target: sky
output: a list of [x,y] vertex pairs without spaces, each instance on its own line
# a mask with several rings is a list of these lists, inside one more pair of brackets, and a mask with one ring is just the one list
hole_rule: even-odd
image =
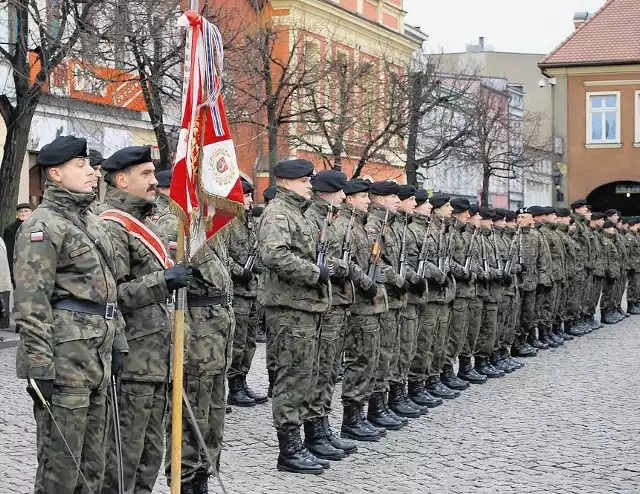
[[430,52],[456,52],[465,51],[467,44],[477,44],[480,36],[485,37],[485,45],[492,45],[496,51],[546,54],[550,52],[573,31],[573,17],[576,12],[586,11],[592,14],[604,4],[606,0],[537,0],[533,1],[519,0],[404,0],[404,10],[408,12],[406,19],[407,24],[420,27],[430,38],[427,47]]

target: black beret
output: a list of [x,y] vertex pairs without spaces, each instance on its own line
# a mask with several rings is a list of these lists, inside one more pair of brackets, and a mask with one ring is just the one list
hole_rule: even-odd
[[347,177],[343,172],[335,170],[322,170],[314,175],[311,180],[312,186],[314,191],[330,193],[337,192],[344,189],[347,182]]
[[494,214],[492,219],[496,221],[505,219],[507,211],[504,209],[500,208],[496,208],[495,210],[494,208]]
[[604,217],[607,218],[608,218],[616,214],[618,214],[618,211],[615,209],[607,209],[604,213]]
[[544,215],[545,214],[549,215],[550,214],[555,214],[556,211],[554,207],[550,206],[546,206]]
[[531,208],[524,207],[523,208],[519,208],[516,212],[517,215],[530,214],[531,214],[530,209]]
[[557,217],[568,217],[571,215],[571,211],[567,208],[557,208],[555,212]]
[[21,209],[25,209],[27,208],[31,210],[33,209],[31,205],[28,203],[21,203],[16,206],[16,211],[18,211]]
[[600,212],[593,212],[591,215],[591,220],[594,221],[599,220],[605,218],[604,213]]
[[514,211],[507,211],[505,217],[506,221],[509,221],[507,222],[513,221],[517,219],[517,213]]
[[90,148],[89,152],[90,166],[94,167],[99,166],[101,165],[103,161],[104,161],[102,156],[101,153],[96,150]]
[[308,160],[300,159],[291,159],[293,160],[280,161],[274,168],[274,175],[279,178],[288,179],[296,179],[313,176],[314,168],[313,163]]
[[277,189],[275,186],[270,186],[264,190],[263,195],[265,202],[268,202],[274,199],[276,195]]
[[402,200],[409,199],[410,197],[414,197],[416,193],[416,189],[415,186],[411,185],[400,185],[399,188],[397,196]]
[[156,179],[158,182],[157,186],[160,187],[165,188],[169,188],[171,184],[172,174],[172,170],[164,170],[159,172],[155,175]]
[[479,206],[476,204],[471,204],[469,210],[469,212],[471,216],[475,216],[479,211]]
[[580,199],[575,201],[569,206],[574,210],[580,208],[586,205],[587,205],[587,201],[584,199]]
[[429,198],[429,201],[435,209],[441,207],[451,200],[451,198],[449,194],[443,193],[436,193]]
[[471,205],[469,200],[465,198],[453,198],[450,202],[454,213],[461,213],[469,210]]
[[108,172],[117,172],[139,164],[152,162],[151,151],[151,146],[130,146],[117,151],[102,163],[102,168]]
[[548,214],[547,212],[547,208],[542,206],[531,206],[533,207],[529,207],[529,213],[533,215],[532,216],[536,217]]
[[631,218],[628,220],[628,224],[629,226],[633,226],[639,223],[640,221],[639,219],[634,217],[635,218]]
[[617,224],[612,221],[607,219],[607,220],[604,221],[603,227],[604,229],[609,228],[614,228],[616,225]]
[[89,157],[86,138],[77,138],[73,136],[59,136],[52,142],[42,147],[37,156],[36,163],[38,166],[47,167],[60,165],[77,157]]
[[253,217],[260,217],[264,210],[264,208],[259,206],[255,206],[257,207],[253,207],[251,211]]
[[484,207],[480,207],[478,212],[483,220],[492,220],[494,216],[495,212],[493,209]]
[[369,192],[371,184],[368,180],[360,179],[354,179],[346,182],[343,190],[346,195],[351,195],[364,192]]
[[399,186],[396,182],[388,181],[377,181],[372,183],[370,187],[370,194],[382,196],[397,195],[399,190]]
[[416,204],[419,205],[424,204],[428,199],[428,192],[424,189],[417,189],[415,193]]
[[249,193],[253,192],[253,187],[250,183],[243,179],[244,180],[241,180],[243,192],[244,195],[249,194]]

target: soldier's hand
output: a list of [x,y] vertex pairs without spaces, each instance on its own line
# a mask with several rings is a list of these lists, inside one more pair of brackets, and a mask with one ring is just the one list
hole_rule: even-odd
[[4,318],[8,317],[8,312],[4,299],[4,298],[0,293],[0,318]]
[[260,275],[263,271],[264,270],[263,266],[257,263],[254,263],[253,267],[252,265],[252,270],[251,270],[253,274]]
[[423,296],[426,291],[427,287],[427,285],[426,281],[422,278],[418,278],[416,282],[414,283],[410,283],[409,290],[412,294],[419,296]]
[[443,272],[439,270],[437,270],[437,272],[434,278],[434,281],[439,285],[443,285],[446,283],[447,279],[446,273]]
[[190,281],[192,274],[191,268],[183,265],[176,265],[176,266],[169,268],[164,271],[164,276],[168,291],[173,291],[181,288],[185,288],[189,286]]
[[112,350],[112,365],[111,372],[113,376],[119,376],[122,372],[124,364],[125,354],[117,350]]
[[387,275],[385,271],[381,269],[377,269],[379,270],[376,273],[376,280],[375,280],[377,283],[386,284],[388,280],[388,279]]
[[330,271],[328,267],[326,266],[319,266],[320,273],[319,271],[318,285],[327,285],[329,281],[330,275]]
[[364,290],[364,295],[368,300],[372,300],[376,297],[377,293],[377,286],[374,282],[372,285],[367,288],[369,289]]
[[504,272],[503,271],[502,278],[502,282],[505,287],[507,287],[511,285],[512,283],[512,279],[511,274]]
[[[34,379],[35,382],[40,392],[46,401],[50,403],[53,394],[54,386],[54,381],[52,380]],[[37,405],[42,405],[42,404],[36,392],[29,386],[27,389],[30,395],[34,401]]]
[[249,285],[253,279],[253,275],[251,271],[244,268],[242,274],[236,276],[236,280],[240,283],[245,285]]
[[409,282],[405,280],[402,285],[403,286],[398,287],[399,291],[403,294],[408,292],[411,286]]
[[523,264],[514,264],[513,267],[512,272],[516,274],[525,273],[526,271],[526,266]]

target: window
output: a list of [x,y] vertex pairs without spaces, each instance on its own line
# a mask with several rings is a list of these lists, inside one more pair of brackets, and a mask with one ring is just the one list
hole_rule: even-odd
[[620,143],[620,91],[614,92],[595,92],[587,93],[587,127],[586,144],[613,144]]
[[635,115],[635,130],[634,145],[640,145],[640,91],[635,91],[635,109],[634,107]]

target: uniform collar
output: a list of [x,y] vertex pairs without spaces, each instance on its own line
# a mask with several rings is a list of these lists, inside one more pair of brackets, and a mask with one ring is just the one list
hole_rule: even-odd
[[155,206],[154,202],[135,196],[110,185],[107,185],[107,189],[104,202],[111,206],[130,214],[139,220],[142,220],[151,214]]
[[310,202],[302,196],[292,191],[281,186],[277,186],[277,191],[276,196],[272,201],[281,201],[294,207],[301,210],[307,207]]
[[88,193],[74,193],[50,181],[46,181],[43,197],[44,200],[55,204],[62,207],[65,211],[77,212],[82,213],[90,207],[97,197],[94,192]]

